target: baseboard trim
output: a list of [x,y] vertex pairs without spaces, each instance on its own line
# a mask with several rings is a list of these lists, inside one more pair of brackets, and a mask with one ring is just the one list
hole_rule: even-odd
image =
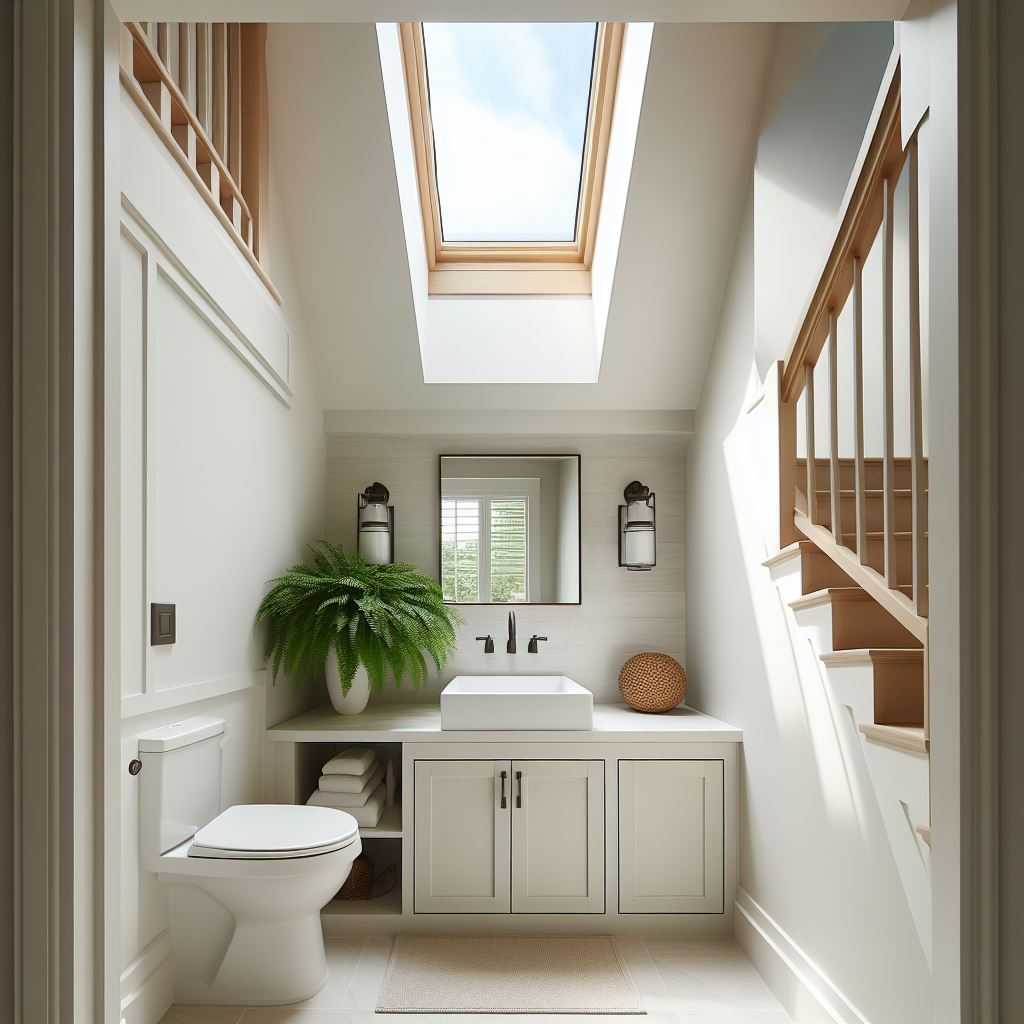
[[174,967],[170,934],[166,929],[152,940],[122,973],[120,980],[120,1007],[122,1024],[158,1024],[173,1002],[174,986]]
[[735,923],[736,937],[770,988],[797,1024],[871,1024],[868,1020],[771,916],[741,887],[737,893]]

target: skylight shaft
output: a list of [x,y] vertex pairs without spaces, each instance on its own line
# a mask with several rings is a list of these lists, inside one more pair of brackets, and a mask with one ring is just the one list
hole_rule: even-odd
[[423,24],[423,37],[442,238],[444,243],[575,243],[597,33],[597,23],[545,24]]

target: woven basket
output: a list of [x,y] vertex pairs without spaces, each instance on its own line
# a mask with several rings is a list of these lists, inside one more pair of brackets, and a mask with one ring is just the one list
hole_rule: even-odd
[[661,713],[673,709],[684,700],[686,687],[686,674],[677,661],[668,655],[652,652],[643,652],[628,659],[620,672],[619,681],[620,690],[627,705],[638,711],[648,713]]
[[371,898],[374,872],[372,863],[365,853],[361,853],[353,862],[348,878],[337,895],[338,900],[366,900]]

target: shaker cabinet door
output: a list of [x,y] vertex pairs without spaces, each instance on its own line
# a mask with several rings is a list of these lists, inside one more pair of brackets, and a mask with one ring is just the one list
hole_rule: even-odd
[[514,913],[603,913],[605,908],[605,840],[604,761],[512,761],[512,909]]
[[509,801],[511,782],[509,761],[416,761],[415,766],[414,903],[415,913],[508,913],[510,909],[510,824]]
[[619,913],[722,913],[724,897],[724,803],[723,762],[715,760],[619,760]]

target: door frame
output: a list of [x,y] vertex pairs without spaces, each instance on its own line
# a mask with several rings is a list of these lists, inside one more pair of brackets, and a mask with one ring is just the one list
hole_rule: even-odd
[[118,677],[105,615],[110,569],[107,560],[109,489],[105,485],[106,437],[103,414],[108,403],[107,350],[117,340],[119,313],[116,266],[116,223],[117,21],[107,0],[13,0],[11,14],[12,64],[11,134],[12,237],[10,443],[12,587],[10,615],[12,696],[11,763],[11,1020],[26,1024],[115,1022],[119,1021],[119,752]]

